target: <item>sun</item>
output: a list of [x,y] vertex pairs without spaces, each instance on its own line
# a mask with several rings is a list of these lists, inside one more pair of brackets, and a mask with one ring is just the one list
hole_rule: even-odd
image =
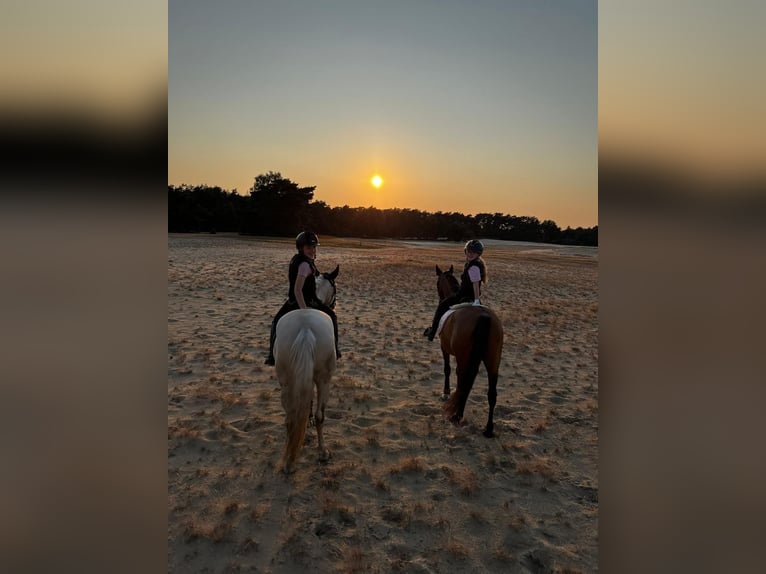
[[378,189],[382,186],[383,182],[383,180],[381,176],[376,174],[370,179],[372,186]]

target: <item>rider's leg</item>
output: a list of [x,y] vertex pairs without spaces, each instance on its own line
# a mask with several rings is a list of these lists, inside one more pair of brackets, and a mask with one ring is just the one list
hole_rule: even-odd
[[336,358],[340,358],[341,356],[338,345],[338,334],[337,317],[334,311],[330,308],[320,303],[316,303],[314,307],[320,310],[326,314],[331,318],[333,325],[334,334],[335,342]]
[[433,341],[441,318],[451,305],[456,304],[459,300],[456,294],[446,298],[440,302],[434,315],[430,329],[426,329],[424,333],[428,338],[429,341]]

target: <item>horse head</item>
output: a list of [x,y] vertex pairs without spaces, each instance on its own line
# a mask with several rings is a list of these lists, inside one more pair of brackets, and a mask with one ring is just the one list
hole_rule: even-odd
[[435,266],[437,278],[437,290],[440,301],[445,299],[445,298],[454,294],[459,290],[459,283],[457,279],[454,275],[454,267],[452,264],[447,271],[442,271],[438,265]]
[[320,273],[316,278],[316,295],[319,301],[334,310],[336,303],[336,289],[335,280],[339,272],[339,265],[330,273]]

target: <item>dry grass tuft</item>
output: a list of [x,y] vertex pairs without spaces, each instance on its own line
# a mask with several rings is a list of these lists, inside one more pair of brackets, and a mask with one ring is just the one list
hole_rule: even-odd
[[366,555],[362,549],[357,546],[345,545],[342,550],[342,563],[340,567],[340,572],[344,574],[349,574],[366,573],[370,571],[370,565]]
[[376,448],[380,447],[379,434],[377,430],[372,429],[368,429],[365,434],[366,434],[366,440],[368,445],[372,447]]
[[198,429],[191,428],[187,425],[194,424],[184,421],[180,421],[178,425],[172,425],[168,426],[168,439],[179,438],[197,438],[201,437],[201,433]]
[[225,506],[224,511],[223,511],[225,515],[229,515],[234,513],[238,511],[241,507],[240,503],[236,501],[231,502]]
[[204,538],[209,540],[216,544],[231,540],[231,536],[234,530],[233,525],[227,522],[222,522],[213,527],[198,525],[190,521],[184,525],[183,532],[186,541],[189,542],[200,538]]
[[236,553],[239,555],[243,555],[248,554],[252,552],[257,552],[259,549],[259,545],[258,541],[250,537],[246,537],[238,547]]
[[336,491],[340,488],[340,484],[338,480],[334,478],[330,477],[323,477],[321,481],[321,487],[325,490],[329,490]]
[[408,457],[395,466],[390,469],[390,474],[397,474],[401,472],[418,472],[424,469],[423,463],[419,457]]
[[409,526],[412,520],[412,516],[409,510],[399,505],[393,506],[386,506],[382,509],[381,516],[384,520],[394,523],[401,527],[405,528]]
[[479,482],[477,474],[472,469],[462,469],[458,471],[453,470],[448,467],[442,467],[442,470],[449,481],[451,483],[457,486],[461,495],[468,497],[474,493],[478,488]]
[[260,503],[249,513],[249,517],[252,522],[258,523],[263,516],[269,512],[270,508],[270,503],[263,502],[265,503]]
[[325,516],[330,516],[335,515],[344,525],[351,526],[355,525],[356,521],[353,510],[349,507],[341,503],[338,499],[333,496],[325,496],[322,502],[322,511]]
[[505,547],[501,546],[497,546],[492,552],[492,556],[496,561],[505,563],[509,563],[513,561],[514,557]]
[[474,521],[478,523],[486,523],[488,522],[483,513],[477,510],[471,510],[469,513],[469,517]]
[[523,461],[517,464],[516,469],[517,474],[528,475],[537,474],[553,482],[557,481],[558,473],[555,465],[553,461],[546,457],[540,457],[527,461]]
[[518,514],[513,517],[508,525],[513,531],[519,532],[529,523],[525,515],[521,514]]
[[470,554],[470,550],[465,545],[460,542],[453,539],[448,542],[445,546],[445,551],[451,556],[456,559],[463,559],[467,558]]

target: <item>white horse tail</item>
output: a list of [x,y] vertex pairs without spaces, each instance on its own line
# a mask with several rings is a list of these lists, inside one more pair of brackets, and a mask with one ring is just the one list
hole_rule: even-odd
[[317,340],[311,329],[307,326],[303,326],[293,341],[290,351],[290,362],[288,378],[288,384],[282,386],[282,400],[286,413],[287,439],[284,456],[284,470],[288,473],[292,471],[293,464],[303,445],[310,415],[313,397],[315,357]]

